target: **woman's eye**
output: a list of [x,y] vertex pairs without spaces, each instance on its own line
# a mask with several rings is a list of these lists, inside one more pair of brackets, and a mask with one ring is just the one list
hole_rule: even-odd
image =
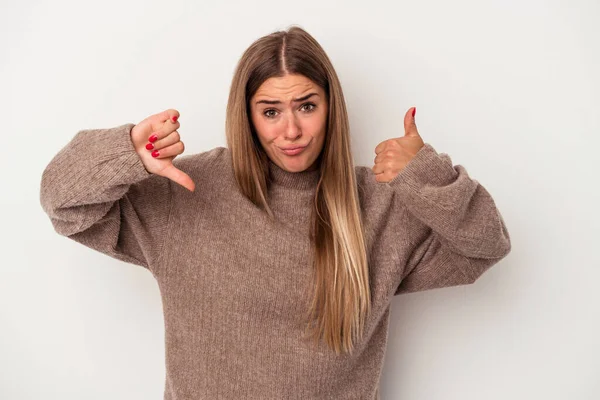
[[[308,113],[313,112],[316,107],[316,105],[312,103],[307,103],[303,105],[302,105],[301,109],[304,109],[306,113]],[[264,115],[268,118],[273,118],[277,115],[277,111],[273,109],[268,109],[263,112],[263,116]]]
[[312,103],[307,103],[303,105],[303,107],[307,106],[311,106],[311,108],[310,109],[306,109],[307,112],[312,112],[316,106]]

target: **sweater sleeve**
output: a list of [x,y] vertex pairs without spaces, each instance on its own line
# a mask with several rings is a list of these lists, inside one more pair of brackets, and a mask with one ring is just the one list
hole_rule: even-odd
[[416,244],[412,249],[400,283],[396,290],[395,295],[438,288],[472,283],[477,279],[489,268],[507,255],[511,248],[510,238],[503,219],[490,194],[478,181],[470,178],[465,168],[460,165],[453,166],[451,159],[445,152],[438,154],[430,144],[426,143],[416,155],[394,179],[388,183],[408,211],[409,228]]
[[156,276],[164,236],[168,223],[172,193],[170,181],[166,178],[149,173],[145,168],[131,141],[130,134],[134,124],[128,123],[114,128],[81,130],[52,159],[43,172],[40,187],[40,201],[56,232],[88,247],[125,262],[145,267]]

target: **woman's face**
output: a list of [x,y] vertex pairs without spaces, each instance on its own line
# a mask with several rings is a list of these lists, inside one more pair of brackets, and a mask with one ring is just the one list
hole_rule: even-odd
[[[259,88],[250,101],[251,118],[260,142],[270,159],[281,168],[289,172],[298,172],[306,170],[313,170],[317,168],[316,161],[322,149],[326,133],[326,127],[328,108],[327,100],[323,89],[305,76],[296,74],[291,74],[283,77],[273,77],[266,80]],[[299,151],[287,152],[283,150],[297,147],[305,147]]]

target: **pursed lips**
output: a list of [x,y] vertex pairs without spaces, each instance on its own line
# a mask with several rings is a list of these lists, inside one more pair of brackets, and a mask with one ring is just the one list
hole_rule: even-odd
[[293,150],[306,147],[306,145],[304,146],[297,146],[293,147],[281,148],[283,150]]

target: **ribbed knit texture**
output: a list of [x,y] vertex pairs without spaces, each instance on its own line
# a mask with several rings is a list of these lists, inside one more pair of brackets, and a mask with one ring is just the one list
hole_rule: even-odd
[[312,255],[308,237],[310,210],[319,176],[318,170],[289,173],[270,161],[269,202],[276,216],[275,222],[241,194],[235,183],[229,149],[222,147],[174,159],[174,164],[193,178],[197,188],[194,193],[167,179],[147,172],[129,139],[133,123],[110,128],[81,130],[50,162],[41,178],[40,201],[56,232],[117,259],[147,268],[158,281],[164,310],[166,377],[164,399],[376,399],[386,348],[391,300],[398,294],[471,283],[510,252],[510,239],[502,217],[489,193],[459,165],[453,166],[450,158],[427,143],[390,183],[377,182],[370,167],[355,167],[366,234],[373,308],[367,320],[366,333],[352,355],[337,355],[322,342],[317,346],[302,337],[312,281]]

